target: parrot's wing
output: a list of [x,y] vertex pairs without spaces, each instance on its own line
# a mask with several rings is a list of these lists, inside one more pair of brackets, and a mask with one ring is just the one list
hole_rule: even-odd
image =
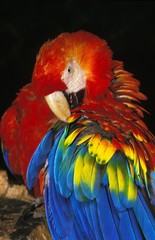
[[[84,119],[86,120],[77,123],[73,122],[60,129],[57,135],[55,135],[51,150],[49,142],[52,140],[53,133],[49,132],[42,141],[34,154],[28,169],[27,179],[29,188],[33,187],[34,182],[39,172],[38,163],[42,168],[42,151],[46,153],[44,159],[47,159],[47,169],[44,192],[46,213],[48,223],[52,236],[56,239],[134,239],[155,239],[155,219],[152,212],[151,201],[154,202],[151,198],[154,188],[155,188],[153,178],[154,174],[153,170],[150,174],[147,170],[147,166],[142,156],[137,152],[133,152],[128,145],[122,144],[121,149],[116,142],[115,136],[113,133],[103,130],[97,122]],[[153,189],[150,193],[149,183]]]
[[4,148],[2,142],[1,144],[1,148],[3,155],[4,160],[6,165],[10,172],[14,175],[14,173],[11,167],[10,166],[8,154],[8,151]]
[[[38,147],[37,148],[34,155],[33,155],[29,165],[28,167],[27,174],[27,184],[29,189],[33,188],[34,185],[38,178],[40,171],[45,165],[45,163],[47,159],[47,157],[52,147],[53,141],[53,134],[51,129],[45,136],[42,140]],[[37,158],[37,162],[36,160]]]

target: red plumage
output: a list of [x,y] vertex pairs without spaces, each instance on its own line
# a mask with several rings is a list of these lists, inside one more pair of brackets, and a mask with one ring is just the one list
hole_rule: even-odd
[[37,58],[33,73],[32,81],[34,89],[35,94],[39,96],[44,96],[52,92],[57,91],[64,91],[66,88],[65,84],[61,81],[61,76],[66,66],[70,61],[71,59],[75,59],[82,69],[84,69],[86,74],[87,80],[86,94],[86,98],[90,100],[103,94],[111,82],[109,81],[113,78],[112,65],[112,58],[111,60],[112,53],[105,41],[94,35],[83,31],[80,31],[72,34],[64,33],[58,36],[57,38],[50,42],[49,41],[42,46],[38,55]]
[[[28,165],[34,151],[41,140],[50,127],[55,121],[55,117],[48,107],[44,99],[45,98],[38,98],[34,95],[31,84],[29,84],[23,87],[15,100],[3,116],[1,120],[1,140],[3,144],[3,147],[8,153],[9,164],[14,174],[21,175],[26,185],[26,174]],[[36,196],[40,192],[39,185],[36,185],[35,190]]]

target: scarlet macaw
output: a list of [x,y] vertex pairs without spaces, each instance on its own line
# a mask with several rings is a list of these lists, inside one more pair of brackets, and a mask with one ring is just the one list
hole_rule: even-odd
[[[1,120],[1,133],[2,149],[4,157],[6,164],[13,174],[22,176],[22,177],[26,185],[26,174],[28,165],[33,153],[41,140],[45,134],[48,130],[52,123],[54,123],[56,118],[50,110],[43,98],[38,98],[34,95],[31,83],[23,87],[15,100],[12,104],[7,110],[3,116]],[[41,191],[42,183],[41,187],[38,181],[34,189],[34,193],[37,197],[41,195]]]
[[[123,69],[122,63],[112,59],[112,53],[105,41],[88,32],[81,31],[70,34],[64,32],[55,39],[44,44],[39,52],[34,69],[31,86],[39,108],[40,101],[46,101],[49,107],[60,120],[49,129],[36,149],[29,164],[27,172],[27,183],[29,190],[33,187],[39,176],[44,186],[44,196],[47,221],[53,239],[151,239],[155,239],[155,215],[154,211],[155,197],[155,174],[154,170],[155,150],[155,138],[148,130],[147,126],[142,120],[144,110],[140,105],[140,101],[146,99],[145,95],[139,92],[139,82],[128,72]],[[51,119],[46,116],[38,125],[46,131],[46,123]],[[34,122],[39,120],[33,115]],[[26,152],[26,143],[22,144]],[[33,138],[26,138],[31,142]],[[37,128],[35,123],[34,130]]]

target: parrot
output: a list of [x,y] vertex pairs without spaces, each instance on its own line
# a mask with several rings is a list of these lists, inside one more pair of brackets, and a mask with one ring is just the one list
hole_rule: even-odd
[[[44,99],[38,98],[34,95],[31,82],[23,87],[17,97],[12,104],[7,110],[2,117],[0,125],[1,140],[2,146],[2,151],[4,158],[6,164],[11,173],[19,180],[18,176],[22,177],[22,181],[26,184],[26,174],[28,165],[32,155],[41,140],[45,134],[53,122],[53,125],[55,121],[55,117],[49,109]],[[34,195],[40,197],[41,195],[41,185],[38,180],[34,188]]]
[[141,105],[141,101],[148,99],[140,90],[140,82],[129,72],[125,70],[122,62],[113,59],[112,51],[105,40],[90,32],[81,30],[76,32],[69,33],[65,32],[58,35],[55,39],[49,40],[43,44],[37,56],[32,76],[32,81],[22,89],[14,103],[4,115],[1,124],[2,149],[6,163],[13,172],[23,175],[25,183],[30,190],[37,187],[43,196],[47,222],[52,239],[98,240],[155,239],[155,138],[143,120],[145,110]]

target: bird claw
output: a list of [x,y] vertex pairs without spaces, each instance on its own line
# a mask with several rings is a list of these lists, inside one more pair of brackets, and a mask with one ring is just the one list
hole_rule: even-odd
[[44,201],[43,197],[38,197],[40,198],[36,198],[34,202],[31,206],[31,207],[28,213],[25,214],[24,218],[29,218],[27,217],[33,216],[33,218],[43,218],[41,217],[45,218],[45,212],[44,205]]

